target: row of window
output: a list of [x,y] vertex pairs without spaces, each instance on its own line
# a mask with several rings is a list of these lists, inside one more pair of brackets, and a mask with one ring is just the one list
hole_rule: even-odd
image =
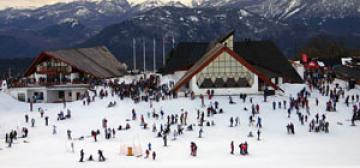
[[[200,72],[197,76],[197,82],[198,86],[203,87],[210,87],[208,86],[217,87],[226,87],[231,86],[229,87],[240,86],[249,86],[253,84],[254,80],[254,75],[235,59],[226,53],[225,53],[217,58]],[[239,83],[240,80],[240,85]]]

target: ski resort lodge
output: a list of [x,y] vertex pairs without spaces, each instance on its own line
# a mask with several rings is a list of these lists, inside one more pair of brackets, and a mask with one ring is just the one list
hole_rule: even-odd
[[79,100],[89,88],[91,83],[101,79],[105,79],[123,76],[126,72],[127,66],[119,62],[106,47],[99,47],[88,48],[68,49],[49,51],[45,51],[39,54],[33,61],[24,74],[24,78],[18,81],[12,82],[7,91],[11,96],[21,101],[48,102],[50,103],[55,102],[72,101]]
[[167,63],[164,69],[164,73],[173,77],[174,81],[173,91],[182,93],[192,91],[197,95],[206,94],[208,90],[214,90],[215,95],[237,95],[241,93],[256,94],[264,93],[265,90],[273,93],[283,90],[278,86],[284,82],[291,83],[303,83],[302,79],[285,56],[282,53],[272,41],[253,41],[247,40],[240,42],[234,42],[234,32],[232,31],[217,39],[210,43],[192,42],[186,42],[180,43],[168,54]]

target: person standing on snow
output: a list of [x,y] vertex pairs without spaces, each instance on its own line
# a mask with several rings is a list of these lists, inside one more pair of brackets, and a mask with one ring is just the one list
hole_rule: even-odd
[[84,156],[84,152],[82,148],[80,151],[80,158],[79,162],[83,162]]
[[103,151],[102,150],[98,150],[99,160],[99,162],[101,162],[105,161],[105,156],[104,158]]
[[204,97],[201,93],[200,95],[201,103],[201,107],[205,107],[204,98]]
[[260,140],[260,136],[261,132],[260,129],[258,129],[257,134],[257,140]]
[[49,118],[48,116],[45,116],[45,126],[48,126],[48,122]]
[[29,117],[26,113],[25,118],[25,122],[28,123],[29,121]]
[[155,160],[156,158],[156,152],[154,150],[152,153],[152,159]]
[[31,120],[31,127],[35,127],[35,119],[33,117]]
[[68,140],[72,140],[71,132],[72,131],[68,129],[67,132],[67,134]]
[[165,133],[163,137],[163,141],[165,148],[167,145],[167,135]]
[[201,127],[199,131],[199,136],[197,137],[202,138],[203,130]]
[[256,124],[258,128],[262,128],[262,126],[261,117],[258,117],[257,122],[257,124]]
[[191,156],[194,156],[194,158],[197,154],[197,145],[193,142],[192,141],[190,146],[191,150]]
[[235,142],[231,141],[230,146],[230,154],[232,154],[233,156],[234,152],[234,143]]
[[148,150],[151,151],[152,149],[152,145],[149,141],[148,146]]
[[53,124],[53,132],[52,132],[54,136],[57,132],[56,129],[56,128],[55,124],[54,126]]
[[71,145],[71,150],[73,154],[75,152],[74,147],[74,142],[72,141],[70,145]]
[[239,117],[236,117],[235,120],[235,126],[236,126],[240,125],[240,121]]

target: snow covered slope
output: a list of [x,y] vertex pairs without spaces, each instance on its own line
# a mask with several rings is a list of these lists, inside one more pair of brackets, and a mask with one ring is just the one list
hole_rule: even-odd
[[[46,127],[38,112],[29,112],[27,104],[17,102],[1,92],[0,97],[0,149],[0,162],[2,168],[23,168],[28,167],[45,168],[84,167],[88,168],[147,167],[161,168],[176,167],[270,167],[342,167],[360,167],[358,144],[360,137],[360,126],[352,127],[348,120],[351,116],[351,107],[346,107],[342,100],[338,105],[338,112],[325,113],[330,124],[330,134],[308,132],[307,124],[303,127],[298,121],[297,117],[294,113],[291,118],[287,118],[287,111],[283,109],[272,110],[271,101],[277,101],[288,100],[288,96],[296,94],[298,90],[302,89],[304,85],[292,85],[288,84],[281,87],[286,91],[286,96],[277,96],[269,98],[269,102],[264,103],[261,96],[252,96],[254,103],[260,105],[260,116],[264,122],[260,141],[246,136],[251,131],[258,131],[254,126],[249,127],[248,122],[250,111],[243,111],[244,107],[251,108],[250,102],[243,103],[236,97],[232,97],[238,104],[230,105],[227,97],[216,97],[212,100],[206,100],[206,104],[216,101],[220,102],[220,107],[224,109],[225,114],[218,114],[212,117],[206,117],[206,120],[215,121],[216,125],[212,127],[204,127],[204,138],[197,138],[199,127],[195,126],[193,132],[186,131],[174,141],[169,137],[168,147],[162,147],[162,138],[156,138],[151,129],[143,130],[139,125],[139,120],[126,122],[131,118],[131,109],[135,109],[139,115],[143,115],[150,126],[155,122],[158,126],[167,120],[148,118],[146,113],[152,110],[147,103],[134,104],[129,98],[121,101],[116,97],[110,97],[102,99],[96,98],[96,102],[84,107],[81,102],[67,103],[68,108],[72,110],[72,118],[64,121],[56,121],[56,115],[60,110],[64,110],[62,104],[36,104],[34,109],[41,107],[45,109],[45,115],[50,116],[50,126]],[[154,108],[157,113],[163,108],[165,115],[172,114],[180,114],[182,108],[189,113],[189,123],[196,123],[196,109],[205,110],[201,108],[199,99],[194,100],[181,98],[174,100],[165,100],[154,104]],[[23,121],[25,113],[36,119],[36,128],[30,128],[28,143],[23,143],[22,139],[18,140],[11,148],[7,148],[3,138],[6,131],[24,126],[31,127]],[[128,157],[120,154],[120,146],[128,144],[141,144],[143,151],[150,141],[157,154],[157,160],[153,161],[142,157]],[[87,138],[92,130],[98,129],[102,130],[101,123],[102,118],[107,118],[109,127],[113,128],[130,123],[132,127],[129,131],[118,131],[115,138],[106,141],[101,133],[98,143],[93,142],[92,138]],[[325,103],[328,99],[315,91],[310,98],[311,118],[318,112],[323,115],[325,107]],[[107,162],[96,162],[78,163],[80,149],[84,149],[86,159],[91,153],[97,161],[97,149],[103,149]],[[66,137],[66,129],[71,129],[74,138],[86,136],[84,141],[75,140],[75,153],[70,152],[70,142]],[[249,142],[249,156],[240,156],[238,150],[238,144],[245,141]],[[189,153],[189,145],[192,140],[198,144],[198,157],[191,157]],[[240,126],[229,128],[229,118],[240,116]],[[295,125],[295,135],[287,135],[285,125],[292,121]],[[235,143],[236,155],[229,155],[229,146],[232,139]],[[113,108],[106,107],[109,102],[117,100],[117,105]],[[52,124],[57,126],[58,134],[52,136]],[[320,98],[320,105],[316,108],[314,98]],[[359,89],[352,92],[359,94]],[[337,121],[344,125],[336,125]]]

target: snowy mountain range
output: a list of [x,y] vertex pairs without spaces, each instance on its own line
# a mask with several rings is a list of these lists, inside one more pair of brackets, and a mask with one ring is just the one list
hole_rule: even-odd
[[[122,57],[128,57],[128,52],[122,52],[129,50],[130,45],[125,42],[135,37],[150,39],[164,34],[176,36],[176,41],[191,40],[198,40],[207,41],[229,29],[236,29],[238,39],[248,38],[261,39],[270,39],[276,41],[281,48],[287,53],[295,52],[296,47],[300,47],[308,39],[319,34],[325,34],[341,39],[355,47],[360,47],[360,0],[354,0],[185,0],[76,0],[68,3],[58,3],[31,9],[8,8],[0,11],[0,37],[1,49],[9,49],[1,46],[13,48],[12,52],[0,53],[0,58],[34,56],[42,50],[54,48],[80,46],[99,44],[111,45],[110,49]],[[20,47],[25,47],[29,50],[16,50]]]

